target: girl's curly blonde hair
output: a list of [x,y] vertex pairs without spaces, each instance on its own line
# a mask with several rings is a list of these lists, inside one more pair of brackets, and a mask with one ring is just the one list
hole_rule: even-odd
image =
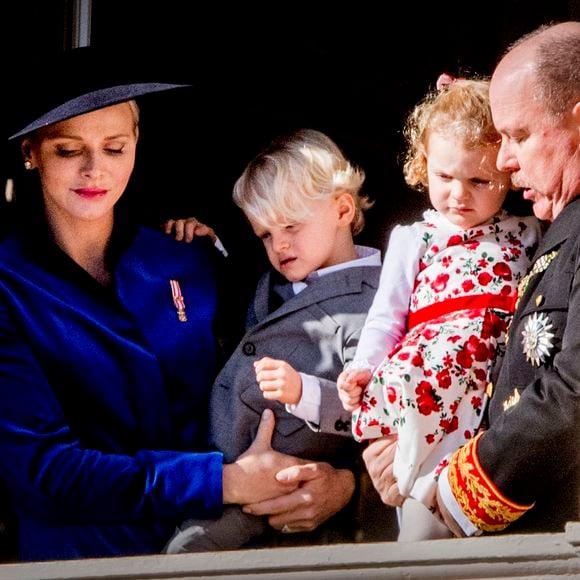
[[484,77],[471,79],[456,79],[436,90],[429,92],[411,111],[405,121],[403,130],[406,146],[404,157],[403,172],[406,183],[411,187],[420,191],[426,191],[428,186],[427,175],[427,147],[430,135],[436,133],[456,139],[465,147],[477,149],[500,144],[501,138],[493,124],[488,95],[489,79]]

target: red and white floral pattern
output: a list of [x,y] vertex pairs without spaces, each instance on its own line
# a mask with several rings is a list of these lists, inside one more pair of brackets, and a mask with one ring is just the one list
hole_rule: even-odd
[[394,467],[400,492],[432,505],[437,479],[452,452],[475,435],[480,424],[486,401],[485,389],[494,357],[502,347],[518,283],[528,269],[534,246],[524,247],[521,240],[527,224],[520,218],[498,215],[488,224],[464,231],[451,228],[438,213],[426,212],[422,230],[424,250],[410,303],[409,319],[414,325],[376,369],[363,397],[360,409],[353,414],[353,433],[357,441],[398,432],[398,446]]

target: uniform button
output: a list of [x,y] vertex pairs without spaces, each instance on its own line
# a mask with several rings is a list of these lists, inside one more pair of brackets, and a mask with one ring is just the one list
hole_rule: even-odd
[[541,295],[536,296],[535,301],[536,306],[538,307],[542,305],[543,304],[545,300],[544,296],[540,294]]
[[253,343],[249,342],[243,345],[243,349],[242,349],[244,354],[250,356],[255,354],[256,350],[255,346]]
[[336,431],[348,431],[350,427],[350,422],[346,421],[346,422],[339,419],[335,422],[334,426]]

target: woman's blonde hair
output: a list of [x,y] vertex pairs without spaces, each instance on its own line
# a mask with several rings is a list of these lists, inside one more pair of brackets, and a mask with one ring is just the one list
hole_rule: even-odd
[[301,129],[276,139],[250,162],[233,187],[233,200],[246,216],[267,227],[274,224],[303,221],[310,215],[312,202],[342,193],[349,193],[356,202],[356,211],[351,227],[354,236],[364,228],[364,211],[373,204],[366,196],[359,193],[365,178],[364,171],[348,161],[338,146],[326,134],[310,129]]
[[456,79],[441,88],[430,92],[412,109],[404,123],[403,134],[406,144],[403,172],[406,183],[417,190],[424,191],[428,188],[427,171],[427,147],[430,135],[434,133],[455,138],[465,147],[477,149],[499,144],[501,139],[493,124],[488,93],[489,81],[486,77],[477,79]]

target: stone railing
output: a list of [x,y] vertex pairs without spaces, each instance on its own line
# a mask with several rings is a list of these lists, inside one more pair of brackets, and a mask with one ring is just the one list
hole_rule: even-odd
[[215,580],[251,579],[266,580],[316,580],[392,578],[419,579],[515,579],[580,578],[580,522],[568,523],[565,533],[556,534],[514,535],[404,543],[382,542],[355,544],[340,544],[301,548],[285,548],[246,550],[216,553],[171,555],[50,562],[0,564],[0,580],[144,580],[210,579]]

